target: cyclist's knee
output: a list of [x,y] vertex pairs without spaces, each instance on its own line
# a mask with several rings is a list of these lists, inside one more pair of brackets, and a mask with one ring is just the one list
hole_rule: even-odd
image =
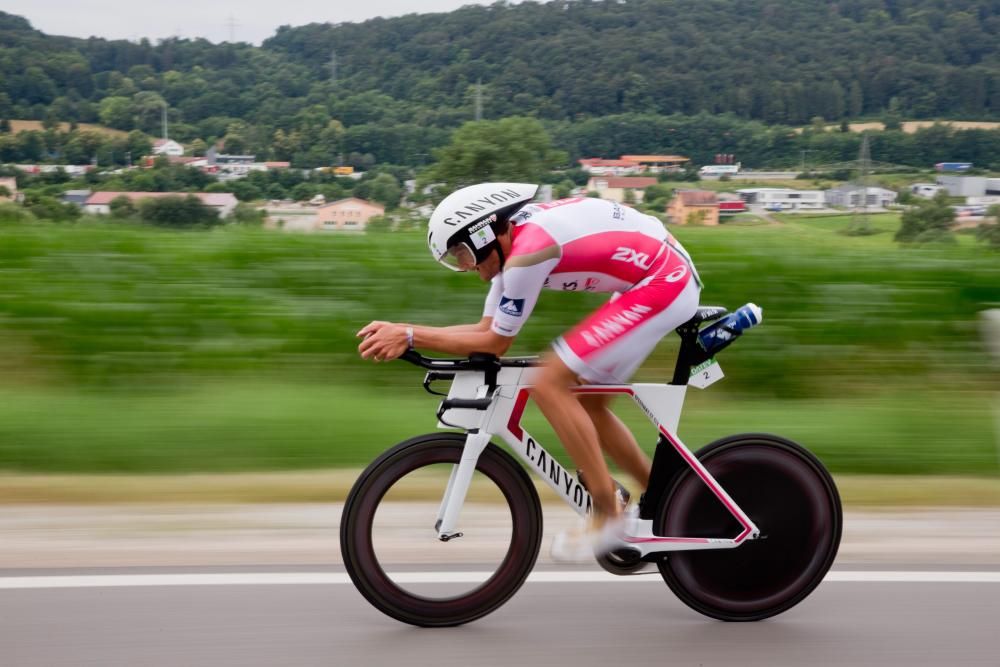
[[578,384],[576,374],[570,369],[555,355],[549,355],[540,367],[534,382],[534,388],[537,393],[548,394],[554,393],[565,394],[570,387]]
[[605,394],[580,394],[577,398],[583,408],[591,417],[604,415],[609,410],[609,406],[613,396]]

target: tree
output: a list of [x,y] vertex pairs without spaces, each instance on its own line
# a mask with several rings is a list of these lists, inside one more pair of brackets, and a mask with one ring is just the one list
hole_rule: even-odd
[[0,201],[0,223],[19,223],[36,222],[35,216],[24,207],[8,202]]
[[139,210],[142,220],[148,223],[160,226],[182,228],[215,225],[221,222],[216,211],[205,205],[196,197],[192,195],[182,196],[169,196],[144,199],[140,201]]
[[139,128],[147,132],[155,133],[159,131],[161,127],[163,109],[167,107],[167,103],[159,93],[151,91],[142,91],[133,96],[131,106],[135,118],[135,122]]
[[80,209],[76,205],[64,203],[54,197],[46,195],[29,194],[26,198],[24,204],[27,209],[36,217],[40,219],[46,219],[56,221],[69,221],[74,220],[81,215]]
[[99,116],[101,123],[110,127],[123,130],[131,130],[134,126],[134,115],[130,98],[113,96],[102,99],[99,105]]
[[290,194],[291,198],[297,201],[307,201],[314,197],[318,192],[318,185],[311,183],[304,182],[298,184],[291,189]]
[[564,179],[553,185],[553,194],[556,199],[561,199],[569,197],[576,185],[571,179]]
[[20,154],[20,159],[33,161],[38,161],[42,159],[46,151],[46,147],[43,134],[36,131],[23,131],[16,134],[15,143]]
[[496,181],[525,182],[539,182],[546,171],[568,160],[564,152],[552,149],[551,139],[539,120],[522,117],[511,117],[496,121],[476,121],[467,123],[453,133],[450,144],[434,152],[437,162],[429,168],[422,180],[426,182],[442,181],[450,189],[481,182]]
[[111,217],[118,219],[126,219],[134,216],[137,211],[136,207],[130,198],[125,195],[120,195],[111,200],[109,204],[110,213]]
[[900,109],[899,99],[895,97],[891,98],[888,110],[884,113],[882,119],[885,130],[900,130],[902,127],[902,115]]
[[57,131],[60,127],[60,119],[51,109],[46,113],[45,117],[42,121],[42,127],[47,131]]
[[250,151],[248,137],[250,133],[250,128],[246,122],[242,121],[237,121],[229,124],[226,130],[226,134],[224,138],[224,148],[226,153],[233,154],[244,154]]
[[909,209],[903,213],[900,228],[894,237],[896,241],[906,243],[945,242],[954,242],[954,238],[951,233],[955,220],[955,211],[950,206],[947,193],[942,190],[936,194],[933,199],[920,202],[916,207]]
[[137,130],[133,130],[127,136],[125,149],[129,154],[133,163],[138,162],[141,157],[152,154],[152,144],[147,135]]
[[861,87],[857,81],[852,81],[849,87],[847,105],[847,113],[849,117],[856,118],[861,115],[863,108],[863,96]]
[[354,191],[355,196],[373,200],[383,204],[388,209],[398,207],[402,194],[402,189],[396,178],[388,173],[379,173],[374,178],[360,182]]
[[238,203],[229,217],[232,222],[247,226],[262,226],[267,213],[262,209],[258,209],[251,205],[244,202]]
[[987,211],[987,217],[993,218],[993,224],[983,222],[977,229],[977,239],[983,242],[989,243],[994,248],[1000,249],[1000,204],[996,204],[989,207]]
[[18,97],[30,104],[50,104],[57,94],[57,86],[41,67],[31,66],[26,69],[22,75],[12,77],[11,87],[18,89]]

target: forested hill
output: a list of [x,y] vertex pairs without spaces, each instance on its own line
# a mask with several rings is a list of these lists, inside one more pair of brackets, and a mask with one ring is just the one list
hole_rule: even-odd
[[[681,127],[683,118],[705,112],[773,124],[805,125],[818,115],[830,121],[862,117],[999,119],[1000,108],[1000,0],[611,0],[468,6],[452,12],[370,20],[359,24],[318,24],[282,28],[260,47],[184,39],[133,42],[48,36],[36,30],[23,18],[0,12],[0,126],[9,119],[96,122],[121,130],[159,134],[162,108],[168,106],[171,136],[185,142],[225,139],[227,150],[252,152],[304,166],[328,164],[334,155],[370,156],[381,163],[423,164],[453,129],[474,116],[480,80],[484,119],[524,114],[546,120],[570,155],[663,150],[737,150],[762,160],[788,153],[788,146],[747,152],[746,146],[709,146],[690,137],[675,142],[651,133],[656,120],[671,116],[670,128]],[[74,146],[44,146],[41,135],[18,140],[0,133],[0,159],[31,160],[54,154],[90,156],[95,150],[82,135]],[[611,125],[583,133],[601,141],[568,136],[586,119]],[[982,160],[971,151],[962,151],[966,159]],[[128,146],[110,152],[120,160]],[[771,141],[755,130],[763,147]]]
[[732,111],[740,117],[799,124],[817,116],[833,119],[881,112],[893,104],[906,116],[927,117],[944,114],[981,115],[1000,112],[1000,2],[957,0],[620,0],[600,2],[565,1],[466,7],[448,14],[409,16],[354,25],[283,28],[263,45],[310,67],[315,77],[329,76],[331,53],[336,53],[338,80],[349,90],[376,88],[396,98],[427,106],[469,107],[471,85],[482,79],[491,115],[528,111],[552,119],[634,112],[683,113]]

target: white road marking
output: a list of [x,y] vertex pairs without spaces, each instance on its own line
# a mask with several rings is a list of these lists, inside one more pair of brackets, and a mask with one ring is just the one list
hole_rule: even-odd
[[[0,589],[32,589],[185,586],[312,585],[348,584],[352,582],[346,573],[318,572],[267,572],[249,573],[210,573],[18,576],[0,577]],[[869,582],[874,583],[1000,583],[1000,571],[832,571],[826,577],[824,582],[839,583]],[[656,582],[661,580],[655,574],[618,577],[602,571],[541,571],[530,574],[528,583],[569,583]],[[401,584],[460,583],[473,583],[485,581],[490,574],[486,572],[407,572],[393,575],[392,579]]]

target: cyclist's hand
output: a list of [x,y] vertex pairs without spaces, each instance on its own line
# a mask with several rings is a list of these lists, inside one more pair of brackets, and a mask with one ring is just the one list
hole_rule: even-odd
[[373,321],[358,332],[356,336],[364,338],[358,348],[362,359],[372,359],[377,362],[395,359],[404,353],[409,348],[405,326],[389,322]]

